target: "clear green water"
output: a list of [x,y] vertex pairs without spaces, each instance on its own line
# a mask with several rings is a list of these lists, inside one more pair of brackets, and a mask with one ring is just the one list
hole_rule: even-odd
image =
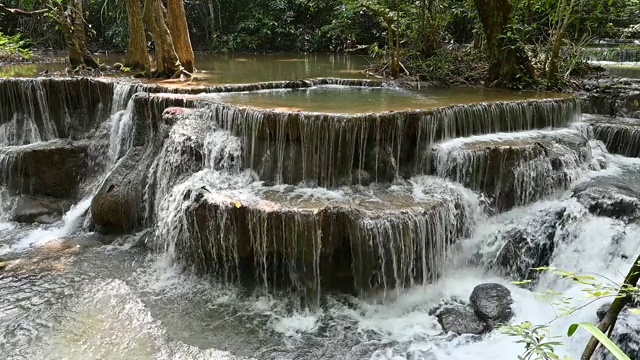
[[[197,79],[195,83],[199,85],[229,84],[250,83],[283,80],[293,80],[317,77],[364,78],[363,71],[369,63],[366,57],[331,54],[288,54],[266,55],[250,55],[198,54],[196,57]],[[51,72],[64,70],[67,65],[63,63],[48,63],[44,64],[29,64],[9,65],[0,68],[0,77],[37,77],[47,70]],[[124,61],[122,54],[111,54],[109,55],[97,55],[98,59],[106,64],[111,64]]]
[[260,108],[288,111],[300,111],[349,114],[407,110],[408,109],[426,109],[456,104],[465,104],[492,101],[520,100],[538,98],[560,97],[560,94],[537,92],[516,92],[469,88],[429,89],[421,90],[409,90],[394,88],[378,88],[327,86],[318,86],[307,89],[293,90],[276,90],[234,93],[215,95],[223,101],[230,104]]

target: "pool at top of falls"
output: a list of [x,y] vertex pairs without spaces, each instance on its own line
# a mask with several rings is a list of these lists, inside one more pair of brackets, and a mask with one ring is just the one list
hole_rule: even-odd
[[[236,84],[289,80],[297,80],[318,77],[365,78],[363,71],[369,63],[366,57],[335,54],[271,54],[267,55],[245,54],[196,54],[197,80],[194,84],[201,85]],[[7,77],[38,77],[45,71],[51,72],[62,71],[69,65],[63,62],[54,62],[50,63],[18,64],[0,67],[0,78]],[[100,54],[95,57],[107,65],[124,61],[124,54]]]
[[371,113],[410,110],[423,110],[460,104],[471,104],[485,102],[512,101],[536,99],[563,98],[567,95],[553,93],[526,91],[510,91],[460,87],[461,88],[431,88],[419,90],[411,90],[395,87],[367,87],[332,85],[321,85],[308,88],[294,89],[265,90],[206,95],[228,104],[280,111],[298,111],[318,113],[350,114]]

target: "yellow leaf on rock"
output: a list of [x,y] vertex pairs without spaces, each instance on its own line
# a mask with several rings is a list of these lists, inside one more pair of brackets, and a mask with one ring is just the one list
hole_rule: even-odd
[[241,202],[240,201],[236,201],[234,205],[235,205],[236,208],[241,208],[242,206]]

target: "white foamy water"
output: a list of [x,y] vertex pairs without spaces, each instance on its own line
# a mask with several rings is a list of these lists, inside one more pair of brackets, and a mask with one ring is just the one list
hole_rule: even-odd
[[[43,245],[50,242],[70,235],[81,228],[83,218],[86,214],[91,204],[92,197],[84,199],[73,207],[64,215],[60,225],[54,225],[50,227],[41,227],[28,231],[26,235],[13,243],[0,249],[0,256],[12,252],[19,252]],[[11,224],[8,224],[7,230],[12,229]],[[2,229],[0,224],[0,231]]]

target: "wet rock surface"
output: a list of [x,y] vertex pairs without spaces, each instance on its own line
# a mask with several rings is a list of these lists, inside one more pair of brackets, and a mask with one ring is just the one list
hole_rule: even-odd
[[86,152],[88,147],[88,143],[63,141],[58,140],[49,142],[22,146],[8,147],[0,150],[0,167],[4,175],[4,184],[13,192],[18,194],[39,195],[67,199],[77,198],[80,183],[85,175],[85,171],[87,167],[87,159]]
[[142,220],[144,215],[143,206],[143,199],[146,174],[143,170],[149,168],[151,160],[144,156],[144,148],[135,148],[124,156],[110,174],[92,200],[91,207],[92,220],[98,231],[102,233],[122,233],[129,232],[142,225]]
[[634,171],[626,171],[618,176],[612,177],[598,177],[590,181],[576,186],[573,191],[573,196],[594,215],[609,217],[622,220],[626,222],[637,222],[640,218],[640,188],[637,181],[637,176]]
[[508,323],[514,315],[511,306],[513,302],[510,291],[503,285],[492,283],[487,284],[482,284],[475,287],[470,297],[470,305],[481,320],[485,321],[493,327],[503,324]]
[[[613,332],[610,337],[630,359],[640,359],[640,316],[631,312],[627,307],[619,315],[614,328]],[[595,351],[594,358],[602,360],[616,360],[615,356],[601,346]]]
[[532,269],[549,265],[556,246],[555,242],[556,235],[565,215],[565,208],[550,211],[540,211],[525,224],[513,227],[496,235],[506,241],[495,258],[495,262],[488,265],[495,266],[501,271],[517,280],[535,280],[540,273]]
[[435,315],[443,329],[447,333],[452,332],[459,335],[466,334],[482,335],[490,330],[490,326],[481,319],[474,311],[471,307],[463,304],[453,304],[449,305],[446,305],[439,309]]
[[[134,134],[133,146],[116,165],[92,200],[92,217],[98,231],[105,233],[127,233],[144,226],[153,225],[155,208],[166,194],[157,194],[158,189],[168,191],[175,182],[201,169],[205,160],[203,149],[207,134],[213,124],[202,121],[194,121],[193,110],[170,107],[165,109],[166,103],[162,102],[154,112],[137,103],[138,110],[134,115]],[[152,113],[155,117],[159,116],[158,123],[149,125],[148,113]],[[134,101],[145,104],[147,97],[143,96]],[[158,115],[156,111],[162,111],[162,115]]]
[[[391,191],[380,186],[367,189],[357,190],[330,201],[296,192],[297,188],[285,189],[279,187],[250,190],[246,193],[203,188],[188,190],[184,196],[186,203],[184,224],[171,227],[187,229],[187,234],[166,236],[180,240],[175,245],[177,254],[183,261],[193,265],[203,272],[236,277],[237,272],[227,273],[229,268],[258,273],[266,271],[260,278],[270,282],[275,280],[274,275],[288,268],[296,268],[302,271],[287,271],[283,280],[299,290],[308,287],[343,290],[347,292],[366,293],[380,289],[409,286],[411,280],[419,282],[432,280],[441,266],[440,260],[448,246],[467,233],[471,224],[470,209],[466,207],[462,195],[455,189],[436,186],[443,180],[426,177],[419,183],[431,186],[422,194],[416,200],[410,186]],[[244,268],[241,264],[262,265],[252,270]]]
[[10,145],[23,145],[29,142],[52,140],[58,138],[67,138],[78,139],[88,131],[109,117],[112,102],[114,82],[84,78],[71,79],[67,78],[18,79],[0,79],[0,129],[12,130]]
[[61,219],[63,214],[72,206],[72,201],[42,196],[29,196],[23,195],[18,198],[10,215],[13,221],[24,223],[36,223],[49,224]]
[[583,112],[593,114],[597,114],[611,116],[640,118],[640,79],[603,78],[599,79],[587,80],[583,82],[585,92],[582,97],[583,99]]

